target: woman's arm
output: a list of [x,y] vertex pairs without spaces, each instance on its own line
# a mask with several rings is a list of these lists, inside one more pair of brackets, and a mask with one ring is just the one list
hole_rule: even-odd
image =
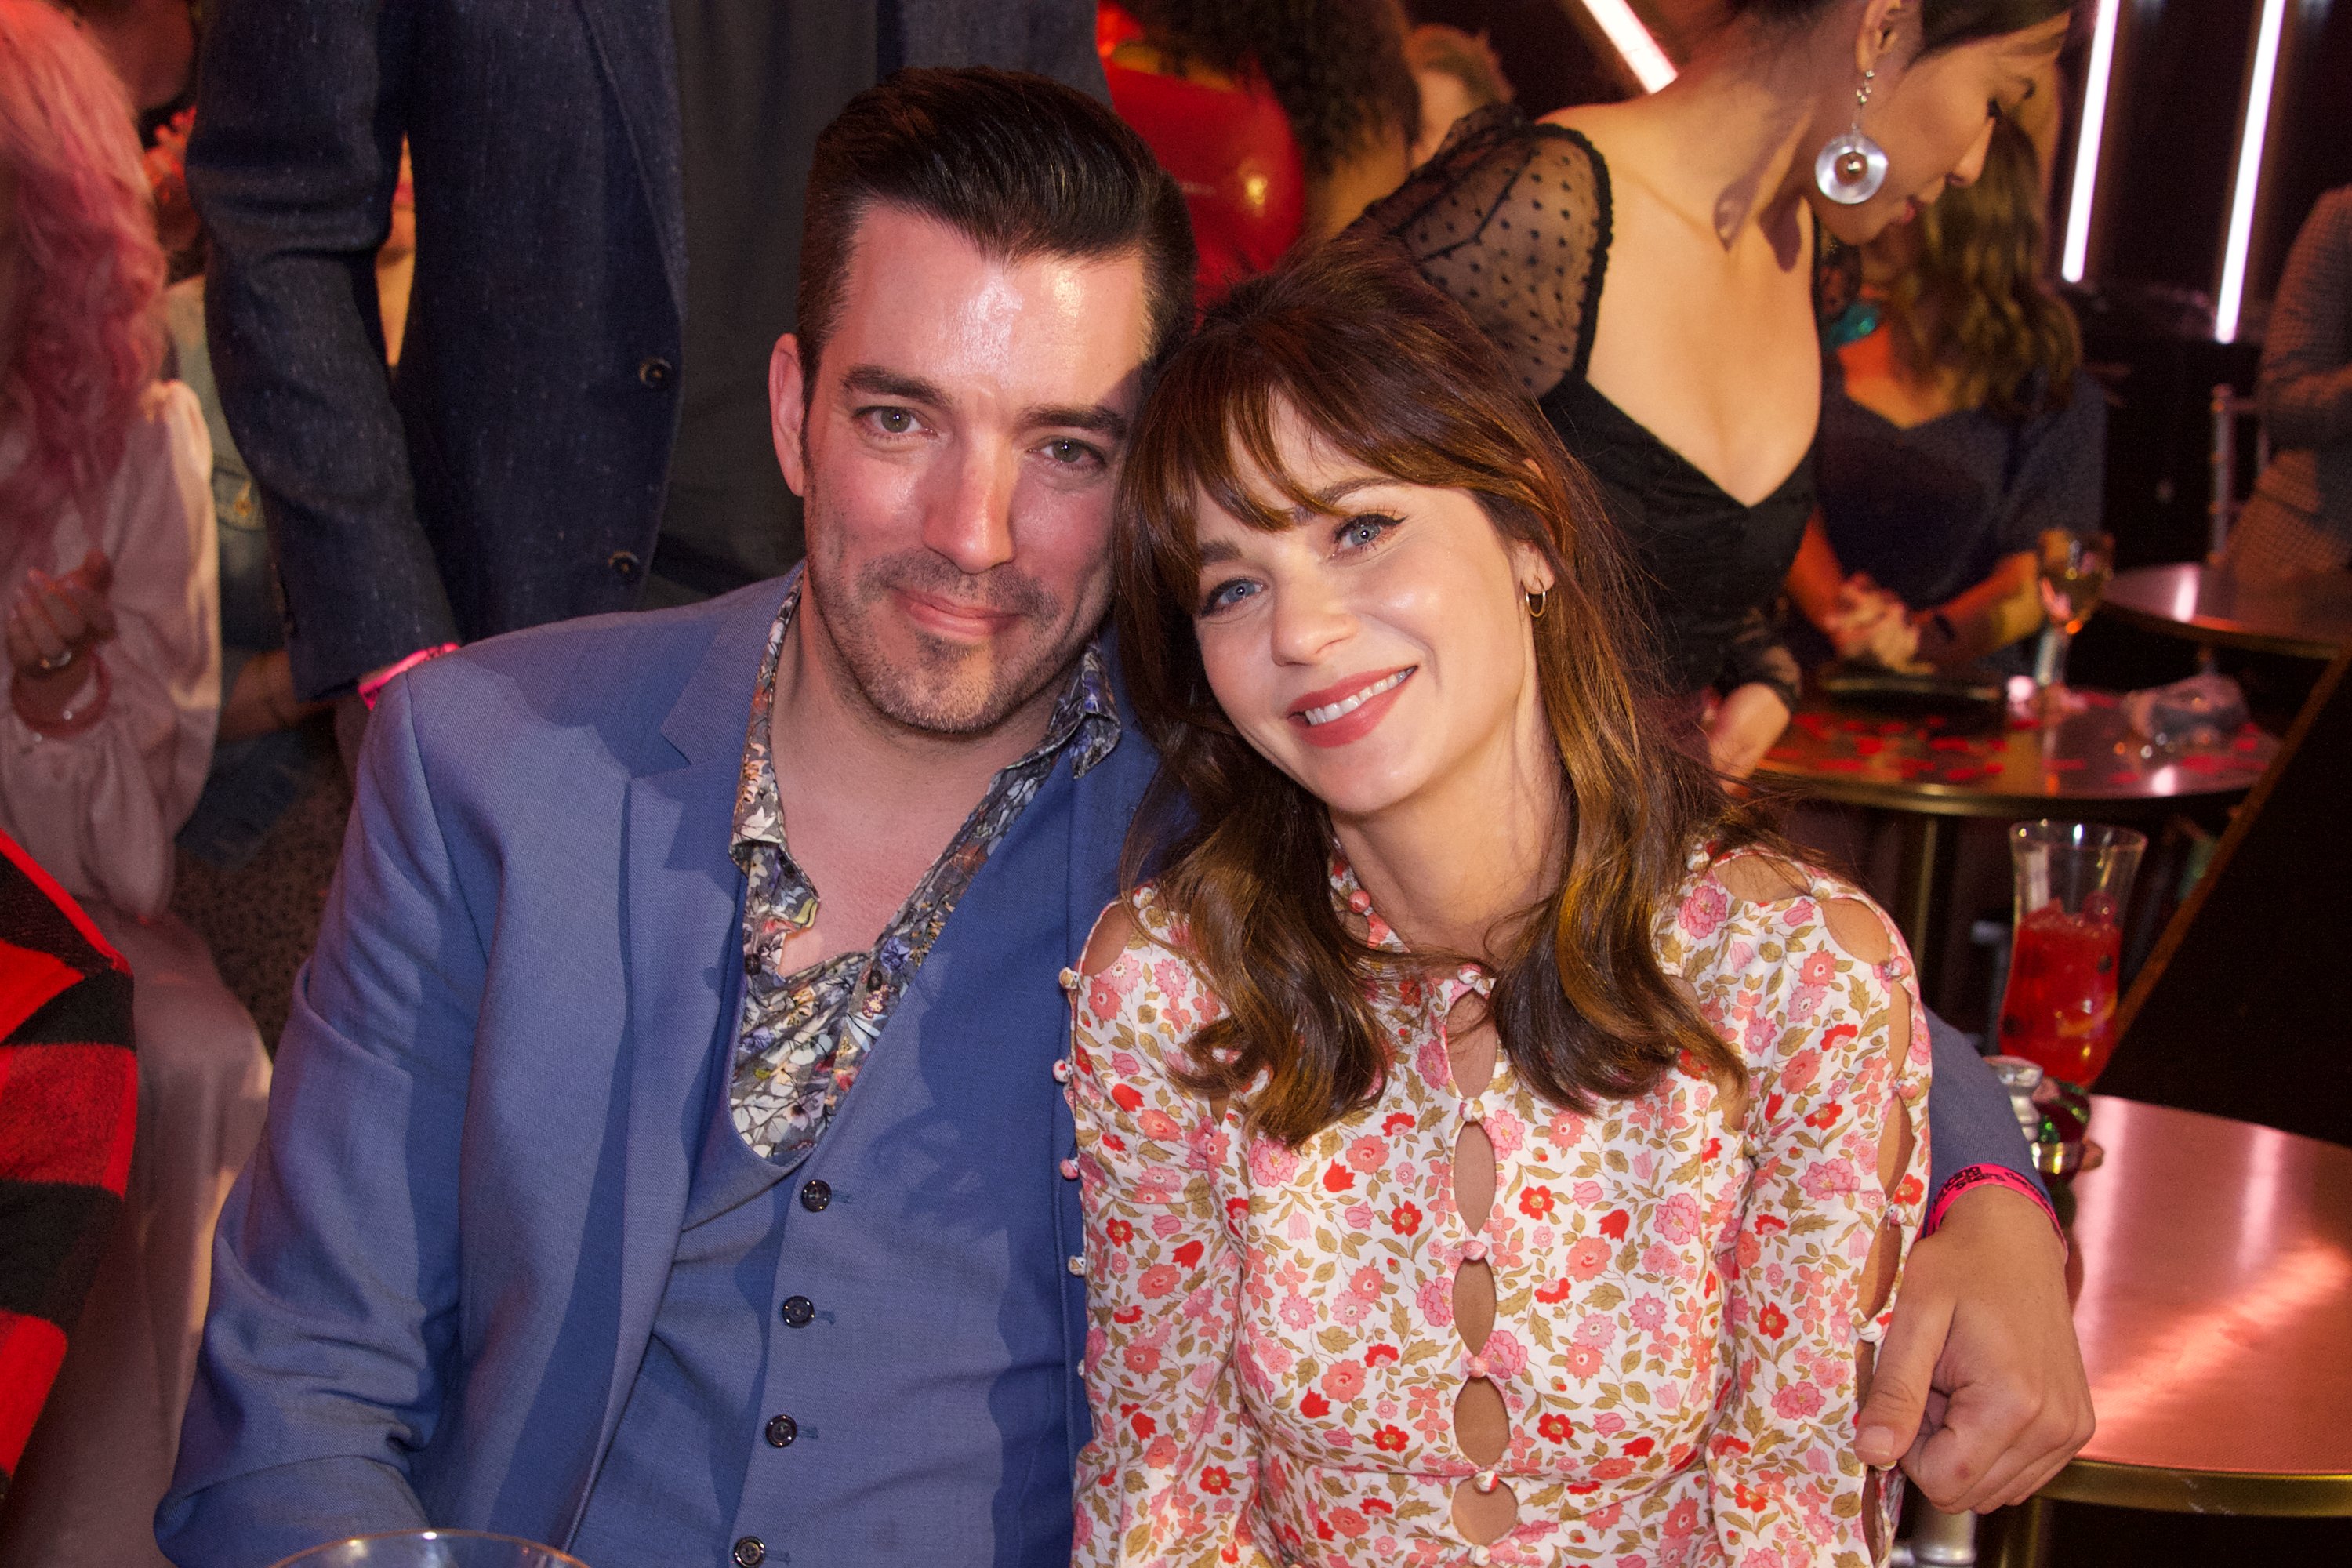
[[161,912],[169,894],[173,835],[194,806],[207,772],[220,698],[215,522],[212,505],[210,442],[193,393],[175,383],[152,392],[90,531],[110,563],[108,597],[115,632],[88,654],[91,673],[69,724],[48,724],[37,707],[17,701],[0,706],[0,824],[71,893],[145,918]]
[[1790,896],[1785,873],[1753,856],[1724,866],[1721,879],[1748,907],[1701,996],[1750,1015],[1744,1028],[1751,1075],[1745,1127],[1753,1170],[1726,1281],[1730,1395],[1707,1453],[1717,1545],[1731,1563],[1759,1548],[1804,1561],[1880,1557],[1892,1519],[1875,1477],[1854,1452],[1855,1424],[1906,1249],[1919,1223],[1927,1163],[1922,1112],[1929,1077],[1929,1043],[1908,962],[1888,920],[1864,899],[1828,884]]
[[1084,973],[1072,977],[1074,1019],[1069,1099],[1077,1126],[1088,1288],[1086,1370],[1093,1436],[1078,1458],[1073,1566],[1258,1563],[1265,1561],[1252,1547],[1252,1511],[1257,1477],[1256,1437],[1241,1406],[1236,1358],[1243,1267],[1216,1181],[1237,1123],[1171,1081],[1165,1057],[1184,1043],[1169,1033],[1172,1022],[1188,1035],[1218,1011],[1192,968],[1139,931],[1125,904],[1108,911],[1087,952]]
[[2022,552],[2004,556],[1984,580],[1932,610],[1920,613],[1916,618],[1918,655],[1941,669],[1961,667],[2040,630],[2045,617],[2039,594],[2039,565],[2033,552]]

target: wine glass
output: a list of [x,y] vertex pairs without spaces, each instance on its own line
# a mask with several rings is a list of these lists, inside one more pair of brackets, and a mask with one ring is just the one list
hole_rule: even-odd
[[2041,596],[2048,619],[2037,658],[2035,681],[2047,693],[2056,693],[2054,700],[2044,698],[2048,706],[2064,705],[2065,670],[2072,639],[2096,609],[2113,571],[2114,541],[2110,534],[2098,531],[2077,533],[2066,529],[2047,529],[2041,532],[2038,547]]
[[513,1537],[470,1531],[429,1529],[364,1535],[318,1546],[282,1560],[275,1568],[586,1568],[578,1560],[547,1546]]

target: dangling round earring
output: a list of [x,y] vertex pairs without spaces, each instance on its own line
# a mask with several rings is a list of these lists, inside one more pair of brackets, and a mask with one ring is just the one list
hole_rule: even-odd
[[1548,606],[1548,589],[1526,593],[1525,596],[1528,611],[1531,620],[1540,620]]
[[1875,69],[1865,69],[1858,90],[1853,127],[1830,140],[1818,153],[1813,170],[1817,185],[1827,198],[1841,205],[1853,205],[1867,202],[1881,190],[1889,163],[1885,150],[1864,133],[1861,127],[1862,111],[1870,99]]

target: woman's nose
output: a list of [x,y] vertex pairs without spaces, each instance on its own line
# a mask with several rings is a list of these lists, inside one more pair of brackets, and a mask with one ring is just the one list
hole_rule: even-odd
[[1323,657],[1352,632],[1355,620],[1339,596],[1311,578],[1276,586],[1272,622],[1272,651],[1278,663],[1309,664]]

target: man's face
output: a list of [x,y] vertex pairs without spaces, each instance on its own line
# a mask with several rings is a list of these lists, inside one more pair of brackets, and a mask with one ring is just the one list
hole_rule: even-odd
[[1108,542],[1118,464],[1137,412],[1150,320],[1140,253],[1109,260],[1039,255],[1013,263],[989,257],[956,230],[904,209],[878,205],[861,220],[835,326],[805,402],[797,341],[783,337],[772,362],[771,388],[777,452],[788,482],[804,500],[809,568],[803,610],[870,707],[894,723],[937,734],[983,734],[1045,696],[1101,619],[1109,595]]

